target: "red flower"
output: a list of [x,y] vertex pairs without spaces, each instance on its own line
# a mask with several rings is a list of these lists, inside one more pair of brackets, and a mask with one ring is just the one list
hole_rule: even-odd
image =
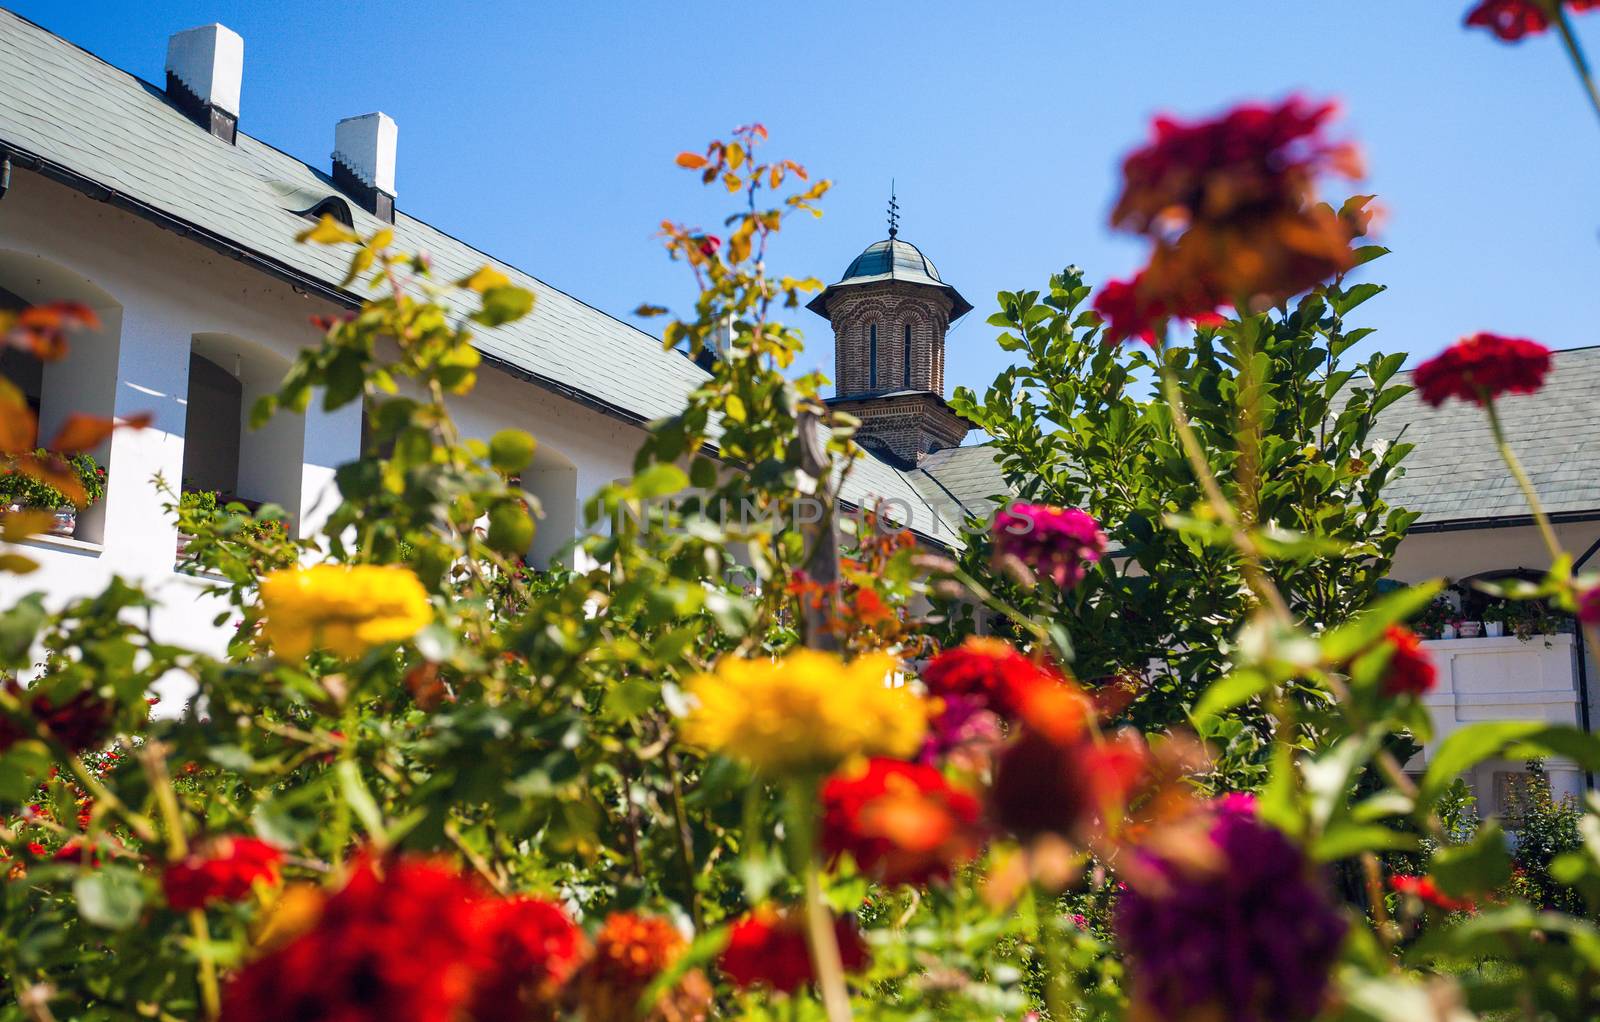
[[1382,679],[1382,688],[1385,694],[1391,697],[1406,695],[1419,696],[1431,690],[1436,683],[1436,670],[1430,657],[1422,650],[1420,637],[1404,626],[1390,626],[1386,631],[1384,641],[1394,649]]
[[537,1016],[540,1006],[547,1004],[578,967],[586,950],[583,936],[558,903],[524,896],[486,901],[480,909],[480,922],[490,943],[494,969],[480,980],[475,991],[470,1016],[474,1022],[521,1022]]
[[[639,1018],[638,1003],[647,987],[682,955],[687,945],[681,934],[665,919],[622,912],[609,915],[596,935],[593,954],[573,979],[574,999],[585,1022],[634,1022]],[[703,1018],[712,993],[702,974],[692,970],[643,1017],[649,1021]]]
[[1093,307],[1106,323],[1105,342],[1111,345],[1135,338],[1157,349],[1168,319],[1176,318],[1189,319],[1198,326],[1215,326],[1225,321],[1216,308],[1228,304],[1225,298],[1199,292],[1176,303],[1149,293],[1146,274],[1143,270],[1130,281],[1108,281],[1095,296]]
[[[82,752],[100,744],[109,736],[113,707],[92,691],[83,690],[58,703],[44,692],[24,688],[13,677],[4,683],[5,691],[24,705],[33,718],[46,726],[56,739],[73,752]],[[0,752],[4,752],[21,739],[31,736],[32,732],[7,716],[0,715]]]
[[966,639],[960,646],[943,651],[934,657],[922,671],[922,680],[931,695],[942,698],[971,697],[1002,717],[1013,719],[1018,715],[1027,692],[1038,685],[1054,686],[1064,684],[1060,676],[1036,663],[1003,640],[974,636]]
[[[762,985],[778,993],[792,993],[815,979],[800,912],[781,912],[766,905],[754,910],[732,927],[728,943],[718,959],[718,966],[736,988],[743,990]],[[867,950],[856,928],[847,917],[834,921],[834,930],[844,968],[849,973],[864,968],[868,960]]]
[[1431,406],[1438,407],[1452,397],[1482,405],[1506,393],[1530,394],[1539,390],[1551,366],[1550,350],[1531,340],[1512,338],[1481,332],[1462,339],[1433,358],[1422,363],[1413,373],[1413,381],[1423,400]]
[[1185,123],[1166,117],[1155,118],[1153,140],[1124,159],[1124,188],[1111,213],[1112,226],[1164,240],[1195,224],[1234,224],[1242,217],[1299,208],[1310,199],[1314,175],[1327,170],[1359,177],[1360,161],[1352,145],[1328,142],[1320,133],[1338,108],[1332,103],[1313,105],[1296,95],[1275,106],[1244,104],[1210,120]]
[[43,858],[47,853],[45,846],[41,843],[36,841],[31,841],[26,846],[29,853],[36,858]]
[[888,884],[923,884],[948,877],[952,866],[974,859],[984,844],[978,822],[982,807],[976,797],[949,785],[941,773],[932,767],[875,757],[862,766],[835,774],[824,783],[821,793],[823,813],[823,849],[832,857],[848,852],[862,871]]
[[1450,896],[1439,890],[1431,877],[1423,876],[1395,875],[1390,878],[1390,887],[1398,894],[1415,897],[1444,911],[1473,911],[1476,907],[1474,902],[1468,899],[1461,899]]
[[713,235],[703,235],[694,239],[701,254],[707,258],[715,256],[722,244],[720,237]]
[[202,908],[216,901],[240,901],[247,897],[258,882],[269,885],[277,884],[282,854],[276,847],[253,838],[241,837],[222,837],[211,842],[204,848],[180,861],[167,866],[162,877],[163,889],[170,908],[179,911]]
[[53,863],[86,865],[92,868],[99,868],[101,861],[97,846],[91,844],[78,837],[74,837],[65,842],[50,858]]
[[1118,811],[1148,771],[1149,758],[1145,747],[1136,735],[1125,732],[1108,741],[1096,742],[1086,733],[1077,739],[1061,741],[1027,728],[998,757],[989,805],[995,822],[1008,831],[1025,839],[1048,833],[1080,840]]
[[360,861],[346,886],[328,900],[314,928],[238,971],[224,994],[222,1017],[227,1022],[363,1022],[454,1022],[464,1016],[476,978],[492,954],[478,911],[480,892],[453,869],[426,861],[401,859],[384,863]]
[[[1490,30],[1503,41],[1516,42],[1528,35],[1541,34],[1550,28],[1550,20],[1545,10],[1531,0],[1481,0],[1466,16],[1465,23],[1466,27],[1482,27]],[[1571,11],[1582,12],[1600,7],[1600,0],[1566,0],[1565,6]]]

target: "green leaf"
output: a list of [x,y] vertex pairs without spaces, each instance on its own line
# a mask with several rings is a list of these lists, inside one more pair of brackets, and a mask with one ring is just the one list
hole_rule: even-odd
[[1344,820],[1337,823],[1319,836],[1312,845],[1311,852],[1316,861],[1330,862],[1351,857],[1369,851],[1415,850],[1419,844],[1415,835],[1401,833],[1376,823],[1358,823],[1352,820]]
[[1342,663],[1376,643],[1382,636],[1389,626],[1406,620],[1427,606],[1443,586],[1442,580],[1434,580],[1420,585],[1399,589],[1380,598],[1347,622],[1325,633],[1320,640],[1321,651],[1326,661],[1333,663]]
[[129,868],[114,864],[106,864],[92,872],[81,875],[74,881],[73,892],[79,914],[86,921],[94,925],[113,930],[127,929],[137,922],[144,904],[144,894],[138,874]]
[[16,741],[0,758],[0,801],[11,802],[21,802],[29,798],[48,775],[53,759],[50,750],[43,742],[33,739]]
[[1272,685],[1272,679],[1260,671],[1248,668],[1232,672],[1211,685],[1204,693],[1191,713],[1196,719],[1212,717],[1242,704],[1267,690]]
[[506,475],[513,475],[525,469],[532,460],[536,445],[535,438],[525,431],[517,429],[506,429],[498,432],[491,438],[489,445],[489,461],[496,471]]
[[1586,769],[1600,769],[1600,739],[1571,727],[1553,726],[1540,721],[1488,721],[1469,724],[1449,735],[1432,755],[1419,789],[1419,808],[1426,808],[1439,798],[1460,773],[1487,759],[1505,756],[1509,758],[1531,758],[1541,755],[1563,755],[1571,757]]
[[1309,810],[1313,826],[1324,827],[1334,816],[1337,810],[1347,805],[1351,779],[1359,768],[1371,759],[1385,733],[1381,727],[1373,727],[1365,733],[1347,736],[1318,758],[1304,763],[1302,770],[1306,790],[1309,796]]
[[492,287],[483,293],[481,310],[471,314],[471,319],[485,326],[494,327],[517,320],[527,315],[533,309],[534,297],[533,292],[517,287],[508,285]]
[[648,467],[636,475],[632,481],[631,488],[635,496],[641,499],[652,499],[667,496],[681,491],[689,485],[689,477],[680,467],[669,463],[658,463]]
[[354,760],[341,759],[337,765],[336,772],[344,799],[368,832],[380,845],[387,844],[386,829],[382,813],[361,775],[358,764]]
[[1429,870],[1441,889],[1452,896],[1463,897],[1490,891],[1505,883],[1511,877],[1511,860],[1505,837],[1496,821],[1491,819],[1484,824],[1471,842],[1464,845],[1442,847],[1434,854]]

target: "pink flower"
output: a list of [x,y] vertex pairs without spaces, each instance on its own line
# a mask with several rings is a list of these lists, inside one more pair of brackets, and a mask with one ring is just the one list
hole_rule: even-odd
[[1037,575],[1051,578],[1060,589],[1071,588],[1083,580],[1089,566],[1098,561],[1106,547],[1107,539],[1096,520],[1084,511],[1037,504],[1017,503],[996,516],[992,529],[995,553],[998,558],[1014,557]]

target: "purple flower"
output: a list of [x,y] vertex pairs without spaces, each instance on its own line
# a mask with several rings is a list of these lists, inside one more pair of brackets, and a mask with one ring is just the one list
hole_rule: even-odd
[[1047,505],[1018,503],[996,515],[992,529],[996,558],[1014,558],[1029,568],[1035,575],[1049,577],[1062,589],[1071,588],[1082,580],[1089,565],[1097,561],[1105,550],[1107,539],[1094,518],[1082,510],[1060,508]]
[[1118,899],[1114,926],[1126,955],[1136,999],[1160,1018],[1178,1018],[1208,1011],[1237,1022],[1286,1022],[1314,1017],[1323,1005],[1330,973],[1347,928],[1347,922],[1302,851],[1280,831],[1259,821],[1249,796],[1229,796],[1217,801],[1210,836],[1219,858],[1214,868],[1185,867],[1147,852],[1141,858],[1155,882],[1126,887]]

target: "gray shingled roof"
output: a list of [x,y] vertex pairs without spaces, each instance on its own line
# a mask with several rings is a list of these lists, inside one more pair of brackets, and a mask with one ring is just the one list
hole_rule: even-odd
[[[1388,486],[1384,495],[1388,503],[1422,513],[1418,525],[1436,527],[1488,519],[1520,518],[1530,514],[1523,496],[1498,456],[1484,413],[1477,406],[1454,400],[1437,409],[1430,408],[1413,392],[1382,412],[1379,433],[1399,437],[1417,446],[1404,462],[1405,475]],[[1524,465],[1548,513],[1566,515],[1600,511],[1600,347],[1555,351],[1552,370],[1543,389],[1535,395],[1502,397],[1498,406],[1510,445]],[[1401,373],[1395,382],[1410,383],[1410,373]]]
[[1005,479],[998,461],[999,452],[991,443],[943,449],[926,456],[910,474],[912,482],[932,506],[957,518],[967,515],[983,520],[991,516],[996,505],[995,497],[1004,497],[1012,492]]
[[[1485,414],[1477,406],[1454,400],[1434,410],[1413,391],[1381,413],[1377,434],[1416,445],[1403,464],[1405,473],[1388,484],[1383,495],[1391,505],[1421,513],[1416,529],[1457,528],[1526,518],[1530,513],[1521,491],[1498,456]],[[1553,368],[1539,394],[1504,397],[1497,403],[1509,442],[1527,471],[1546,511],[1559,517],[1600,513],[1600,346],[1553,352]],[[956,503],[980,519],[993,512],[993,496],[1009,492],[990,444],[947,449],[926,457],[911,474],[912,482],[932,505]],[[1409,384],[1411,372],[1397,374],[1394,383]]]
[[[257,265],[336,293],[348,259],[342,252],[293,240],[307,225],[297,213],[322,197],[341,194],[328,175],[242,132],[231,146],[197,126],[169,102],[161,89],[111,65],[13,13],[0,9],[0,149],[17,155],[19,164],[71,181],[201,240],[235,245],[249,253]],[[676,413],[705,373],[681,355],[663,350],[660,341],[398,210],[394,227],[399,247],[430,252],[441,278],[461,277],[490,262],[538,296],[533,313],[519,322],[480,332],[476,344],[490,360],[543,386],[640,424]],[[868,457],[852,473],[843,495],[858,505],[876,497],[906,501],[918,529],[943,544],[959,543],[959,535],[934,517],[904,472]],[[352,203],[357,229],[369,233],[381,223]]]

